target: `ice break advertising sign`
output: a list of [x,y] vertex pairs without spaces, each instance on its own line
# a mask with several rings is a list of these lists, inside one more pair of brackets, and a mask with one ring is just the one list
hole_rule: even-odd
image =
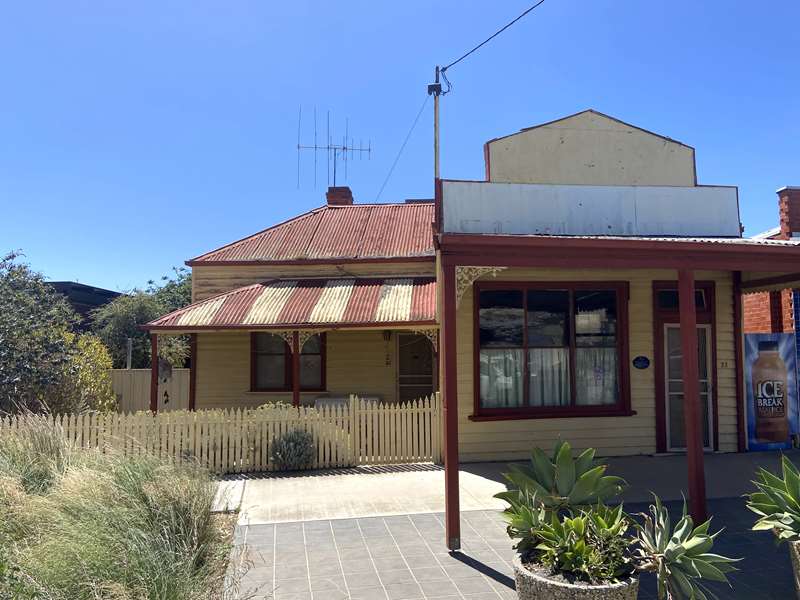
[[785,449],[791,447],[791,436],[798,433],[798,401],[795,335],[782,334],[745,334],[745,377],[749,450],[764,450]]

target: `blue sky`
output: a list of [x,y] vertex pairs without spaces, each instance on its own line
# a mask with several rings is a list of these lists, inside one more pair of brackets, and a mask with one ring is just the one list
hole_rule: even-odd
[[[373,201],[421,104],[435,65],[450,62],[528,6],[531,1],[277,2],[192,2],[5,2],[0,14],[0,251],[22,249],[33,266],[53,279],[71,279],[123,291],[144,284],[185,260],[321,204],[327,180],[323,161],[314,190],[311,155],[303,156],[301,190],[296,189],[297,111],[301,103],[307,116],[316,104],[320,123],[329,109],[339,136],[348,116],[351,132],[374,145],[372,160],[354,164],[347,175],[357,201]],[[549,0],[496,40],[449,72],[454,91],[442,100],[442,175],[453,178],[483,178],[482,145],[485,140],[591,107],[696,147],[700,183],[738,185],[747,235],[777,224],[776,188],[800,183],[799,2]],[[389,201],[432,196],[432,111],[429,103],[380,200]],[[311,119],[304,119],[303,140],[312,139]]]

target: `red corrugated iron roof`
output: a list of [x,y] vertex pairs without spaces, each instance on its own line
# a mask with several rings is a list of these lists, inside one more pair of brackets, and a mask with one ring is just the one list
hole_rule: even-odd
[[436,324],[436,284],[433,278],[410,278],[278,279],[239,288],[192,304],[148,323],[144,328],[152,330],[266,329],[270,328],[344,326],[358,327],[388,324]]
[[188,261],[188,265],[221,262],[261,262],[341,259],[346,260],[373,259],[426,258],[434,256],[433,237],[431,227],[434,216],[434,203],[415,202],[404,204],[367,204],[344,206],[324,206]]

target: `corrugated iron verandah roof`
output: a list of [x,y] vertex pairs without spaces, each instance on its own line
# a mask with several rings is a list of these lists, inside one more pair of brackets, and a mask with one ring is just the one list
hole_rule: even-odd
[[389,325],[433,325],[436,321],[436,284],[434,278],[383,278],[289,279],[273,280],[236,289],[192,304],[148,323],[144,328],[152,331],[167,330],[185,331],[227,329],[254,329],[358,327]]

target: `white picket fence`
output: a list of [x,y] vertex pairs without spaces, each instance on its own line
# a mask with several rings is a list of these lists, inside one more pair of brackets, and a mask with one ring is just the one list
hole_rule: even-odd
[[317,408],[268,405],[254,409],[217,410],[122,414],[116,413],[26,417],[13,416],[0,418],[0,435],[9,430],[23,430],[31,425],[29,419],[41,419],[63,431],[68,440],[82,448],[106,450],[112,448],[127,454],[149,454],[178,461],[196,461],[217,473],[242,473],[274,470],[270,449],[271,443],[284,433],[298,429],[313,434],[317,453],[311,468],[327,468],[400,463],[442,462],[442,414],[439,394],[430,397],[411,402],[392,404],[363,400],[353,395],[347,404]]

